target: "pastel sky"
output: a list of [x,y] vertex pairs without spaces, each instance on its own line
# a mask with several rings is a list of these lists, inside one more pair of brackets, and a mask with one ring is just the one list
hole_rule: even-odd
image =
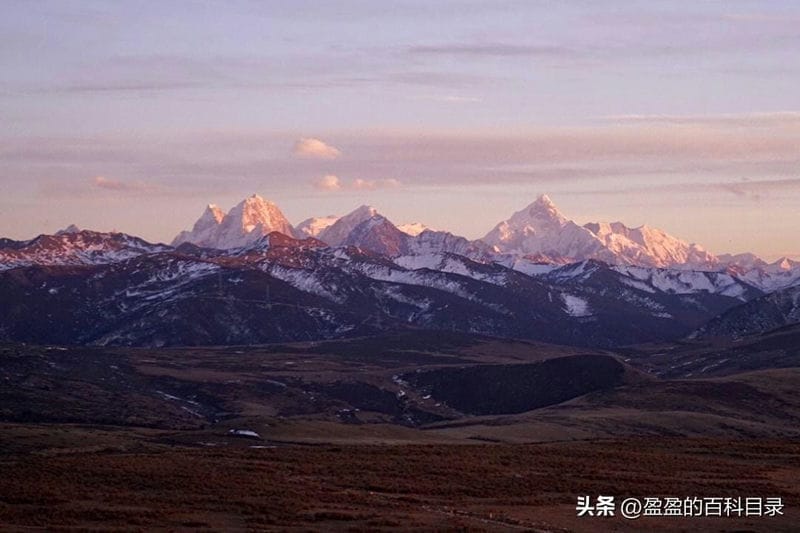
[[92,229],[125,231],[155,241],[170,241],[179,230],[190,227],[209,201],[227,209],[254,191],[278,203],[294,224],[310,216],[342,214],[362,204],[374,205],[396,223],[418,221],[475,239],[545,192],[576,222],[620,220],[631,226],[647,223],[718,253],[752,251],[769,259],[800,254],[800,9],[796,1],[414,1],[135,1],[123,2],[2,0],[0,22],[0,237],[28,238],[73,224]]

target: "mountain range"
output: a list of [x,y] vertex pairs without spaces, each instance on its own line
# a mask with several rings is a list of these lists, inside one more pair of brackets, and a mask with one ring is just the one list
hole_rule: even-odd
[[309,218],[294,228],[275,204],[253,194],[226,213],[210,204],[190,231],[181,232],[173,241],[173,247],[185,242],[208,248],[231,249],[242,247],[274,231],[298,238],[315,237],[331,246],[353,245],[386,255],[414,254],[444,252],[456,253],[481,261],[497,262],[527,272],[538,270],[541,264],[566,264],[593,259],[613,265],[626,265],[702,271],[729,271],[754,286],[770,292],[800,282],[800,263],[784,258],[770,264],[752,254],[724,255],[716,256],[697,244],[688,243],[661,230],[645,225],[633,229],[620,222],[597,222],[580,225],[564,216],[548,196],[542,195],[529,205],[498,224],[481,239],[471,241],[448,232],[431,230],[421,223],[395,225],[373,207],[364,205],[345,215]]
[[654,228],[628,228],[620,223],[578,225],[561,214],[550,199],[543,196],[491,230],[484,239],[470,240],[440,230],[403,231],[372,207],[362,206],[345,216],[310,219],[294,228],[276,205],[253,194],[226,213],[211,204],[190,231],[180,233],[171,245],[153,244],[126,234],[94,232],[73,227],[27,241],[0,240],[0,298],[5,304],[0,311],[0,339],[40,343],[122,345],[239,344],[336,338],[407,329],[452,330],[581,346],[605,347],[670,340],[741,329],[737,317],[762,312],[778,327],[800,319],[795,310],[785,310],[785,318],[774,318],[772,292],[796,285],[800,277],[799,265],[786,261],[771,266],[753,257],[717,257]]

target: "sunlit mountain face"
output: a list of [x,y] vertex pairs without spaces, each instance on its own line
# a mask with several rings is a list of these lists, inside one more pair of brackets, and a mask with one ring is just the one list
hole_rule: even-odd
[[[470,333],[605,348],[645,342],[663,342],[723,329],[716,322],[778,288],[790,287],[800,279],[800,269],[789,260],[768,264],[751,255],[721,258],[650,227],[630,228],[621,223],[591,223],[580,226],[561,213],[552,200],[543,195],[490,230],[484,239],[470,240],[445,231],[423,230],[415,235],[402,231],[373,207],[363,206],[341,217],[328,217],[314,237],[290,224],[277,205],[254,194],[226,212],[210,204],[190,231],[181,232],[169,247],[119,233],[100,233],[71,227],[53,236],[44,235],[30,241],[4,241],[0,253],[0,287],[8,304],[0,315],[6,339],[30,342],[127,345],[223,344],[332,339],[416,328]],[[792,323],[796,314],[788,308],[774,326]],[[66,317],[56,325],[51,324],[55,315]]]

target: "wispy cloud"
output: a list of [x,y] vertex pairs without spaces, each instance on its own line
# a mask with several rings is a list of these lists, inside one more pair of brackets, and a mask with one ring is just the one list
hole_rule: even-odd
[[638,123],[692,125],[715,125],[767,126],[800,125],[800,111],[779,111],[773,112],[726,114],[710,115],[679,115],[657,114],[635,114],[600,117],[605,121],[617,123]]
[[556,45],[532,45],[498,42],[490,42],[488,43],[454,43],[419,45],[408,47],[408,53],[416,55],[476,56],[493,57],[572,57],[576,55],[576,51],[567,47]]
[[295,142],[292,152],[296,157],[318,159],[336,159],[341,155],[341,151],[338,149],[317,138],[301,138]]
[[424,95],[414,98],[420,100],[426,100],[451,104],[465,104],[482,102],[482,98],[476,97],[457,95]]
[[481,74],[439,69],[423,69],[416,67],[402,70],[395,70],[384,73],[373,81],[395,85],[443,88],[453,90],[463,90],[467,88],[473,89],[478,86],[500,79],[496,74]]
[[190,89],[204,86],[198,82],[186,81],[152,80],[145,82],[130,82],[115,80],[110,80],[103,83],[82,83],[68,84],[58,89],[59,92],[70,93],[102,93],[149,92]]
[[96,189],[120,192],[154,192],[160,188],[153,184],[146,183],[142,181],[133,181],[131,182],[110,178],[103,176],[96,176],[90,180],[91,186]]
[[391,179],[376,179],[372,180],[356,179],[352,182],[352,188],[358,190],[392,189],[400,187],[401,183],[398,180],[390,178]]
[[[328,158],[340,151],[324,141],[301,144],[301,152],[313,154],[305,158],[285,149],[297,140],[297,134],[241,130],[142,138],[121,136],[0,138],[0,174],[52,189],[55,184],[72,184],[86,191],[139,190],[160,186],[160,193],[195,197],[223,191],[250,191],[254,186],[290,191],[296,182],[310,183],[310,176],[338,176],[315,181],[317,190],[373,190],[398,186],[388,178],[402,180],[403,187],[450,187],[537,183],[545,182],[562,184],[612,181],[634,183],[694,179],[732,181],[744,176],[756,180],[797,177],[800,160],[800,123],[788,114],[786,126],[769,128],[750,122],[649,123],[637,119],[619,124],[605,122],[586,128],[535,128],[523,133],[420,133],[338,132],[335,137],[347,147],[347,157]],[[87,183],[87,174],[108,180]]]
[[730,193],[734,195],[756,201],[760,200],[772,193],[780,193],[792,191],[800,192],[800,178],[786,178],[784,179],[760,180],[743,180],[738,182],[722,183],[713,184],[720,188],[719,189]]
[[642,185],[634,185],[601,189],[586,189],[572,192],[571,194],[580,195],[604,195],[608,196],[629,195],[651,196],[655,193],[681,195],[701,193],[708,193],[717,194],[722,193],[757,202],[767,198],[770,194],[777,193],[800,192],[800,178],[788,178],[784,179],[769,179],[705,182],[696,182],[680,181],[672,183],[661,183]]
[[733,13],[723,14],[722,19],[730,21],[748,23],[773,23],[783,25],[796,25],[800,20],[800,12],[751,12],[749,13]]
[[347,182],[343,181],[336,175],[328,174],[312,180],[311,185],[316,189],[330,192],[347,190],[362,191],[369,191],[383,189],[391,189],[398,188],[402,185],[399,180],[390,178],[388,179],[367,179],[357,178]]
[[336,175],[327,174],[312,181],[312,186],[317,189],[325,191],[334,191],[339,190],[343,187],[339,179]]

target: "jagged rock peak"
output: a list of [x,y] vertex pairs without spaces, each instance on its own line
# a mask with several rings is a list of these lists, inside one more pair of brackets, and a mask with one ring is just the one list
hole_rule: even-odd
[[56,235],[73,234],[78,233],[81,231],[79,227],[78,226],[74,224],[70,224],[70,225],[63,229],[56,232]]
[[293,237],[297,233],[276,204],[254,193],[240,202],[226,214],[214,204],[209,204],[201,216],[194,225],[192,230],[181,232],[173,241],[173,247],[188,242],[202,247],[222,249],[230,249],[243,247],[274,231]]

